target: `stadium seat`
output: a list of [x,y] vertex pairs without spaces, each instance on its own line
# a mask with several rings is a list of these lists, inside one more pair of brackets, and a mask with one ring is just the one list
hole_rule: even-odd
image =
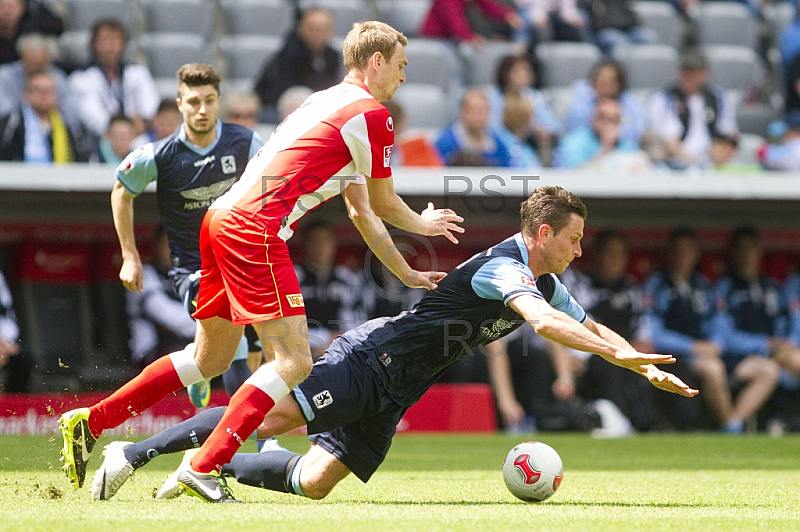
[[757,153],[760,148],[764,145],[766,141],[764,137],[756,134],[746,133],[742,132],[739,137],[739,141],[736,153],[731,161],[732,164],[755,165],[759,164]]
[[658,34],[660,43],[670,46],[677,49],[682,45],[684,34],[684,22],[672,4],[668,2],[638,0],[633,3],[634,9],[640,20],[643,25],[652,29]]
[[675,84],[678,75],[679,57],[676,49],[668,45],[646,44],[642,45],[628,44],[615,47],[615,58],[621,62],[625,68],[628,88],[643,89],[665,88]]
[[768,128],[769,124],[780,117],[778,111],[770,105],[765,103],[747,103],[745,102],[737,108],[736,118],[739,129],[742,133],[746,133],[755,134],[764,137],[768,136]]
[[572,100],[572,90],[568,87],[551,87],[542,89],[542,92],[550,106],[558,118],[560,122],[563,122]]
[[344,36],[352,29],[353,23],[365,20],[373,20],[375,16],[367,1],[362,0],[300,0],[300,7],[304,9],[311,7],[323,7],[332,11],[335,15],[334,26],[334,34]]
[[761,6],[762,13],[769,24],[774,39],[777,40],[785,28],[792,23],[795,17],[796,5],[794,2],[772,2]]
[[146,15],[146,31],[150,33],[185,33],[203,37],[206,40],[210,40],[215,25],[215,3],[204,0],[147,0],[144,4]]
[[601,53],[595,45],[587,43],[571,42],[545,42],[538,45],[536,53],[541,65],[542,79],[545,86],[552,87],[568,86],[577,80],[586,78],[592,67],[601,59]]
[[154,80],[158,94],[160,99],[173,99],[177,97],[177,80],[174,73],[170,77],[154,77]]
[[453,81],[452,62],[456,60],[447,44],[438,40],[424,39],[413,39],[407,44],[406,51],[409,63],[405,70],[408,81],[412,83],[422,83],[435,85],[443,89],[448,90]]
[[421,128],[442,128],[452,121],[456,114],[455,108],[456,104],[452,98],[441,88],[433,85],[409,83],[404,85],[396,92],[395,99],[402,107],[406,116],[408,129]]
[[758,22],[753,16],[749,8],[743,4],[722,1],[718,2],[699,2],[692,7],[690,14],[697,28],[697,37],[699,45],[732,45],[748,47],[755,50],[758,37]]
[[85,30],[90,30],[97,20],[109,18],[121,21],[128,31],[129,35],[133,36],[137,27],[139,14],[137,3],[126,0],[66,0],[67,26],[70,31]]
[[760,87],[763,83],[763,69],[760,59],[753,49],[742,46],[715,45],[717,46],[703,46],[703,52],[707,58],[710,69],[710,82],[721,86],[725,88],[745,91],[754,87]]
[[90,49],[90,30],[65,31],[59,38],[59,45],[61,52],[61,59],[67,62],[67,64],[82,65],[87,65],[91,58]]
[[294,8],[288,0],[222,0],[221,5],[227,21],[228,35],[242,35],[246,34],[264,36],[286,36],[294,25]]
[[491,85],[495,82],[497,66],[498,66],[503,57],[510,55],[519,55],[521,50],[518,44],[506,42],[495,42],[489,41],[482,46],[471,51],[468,57],[463,57],[466,68],[467,85]]
[[93,332],[88,284],[89,279],[90,251],[88,246],[79,244],[47,243],[28,242],[22,246],[19,272],[21,297],[20,308],[24,309],[20,322],[22,333],[35,365],[37,383],[47,382],[52,387],[58,382],[60,388],[77,386],[71,379],[76,379],[86,362],[92,360],[93,348]]
[[416,36],[423,21],[430,7],[431,0],[405,0],[401,1],[393,0],[382,0],[379,4],[379,11],[383,20],[408,37]]
[[214,58],[214,54],[211,46],[202,36],[180,33],[175,34],[169,33],[155,33],[141,36],[140,47],[146,58],[151,72],[154,77],[170,77],[175,84],[175,73],[183,64],[191,62],[211,63]]
[[238,78],[249,79],[254,82],[264,66],[283,46],[283,38],[275,36],[236,35],[223,37],[220,41],[219,47],[221,53],[227,62],[227,72],[229,78]]

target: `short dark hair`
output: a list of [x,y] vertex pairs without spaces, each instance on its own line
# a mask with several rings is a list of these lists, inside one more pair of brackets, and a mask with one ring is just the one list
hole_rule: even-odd
[[190,63],[182,65],[176,74],[179,81],[178,96],[181,97],[181,86],[196,87],[208,85],[213,86],[218,94],[220,93],[220,74],[212,65],[197,63]]
[[576,195],[558,186],[548,186],[535,189],[527,199],[521,204],[520,213],[521,230],[524,235],[533,236],[541,225],[546,224],[553,228],[555,234],[568,225],[571,214],[576,214],[585,220],[588,214],[586,206]]
[[156,112],[156,115],[165,111],[173,111],[180,112],[177,106],[175,99],[167,98],[163,98],[160,102]]
[[589,77],[593,85],[599,72],[602,68],[609,67],[613,68],[616,74],[618,82],[620,86],[620,93],[627,90],[627,78],[625,68],[619,61],[608,58],[604,58],[594,65],[592,69]]
[[108,29],[121,34],[125,42],[127,43],[128,37],[128,31],[120,20],[111,18],[104,18],[95,22],[92,28],[90,44],[93,53],[96,40],[101,29]]
[[736,227],[732,232],[730,239],[730,244],[731,248],[735,248],[745,240],[751,240],[760,241],[760,236],[758,231],[754,226],[748,225]]
[[606,245],[615,240],[622,241],[627,247],[628,243],[627,237],[622,232],[617,229],[604,229],[596,236],[594,247],[597,252],[604,249]]
[[686,227],[676,227],[671,230],[668,236],[667,243],[668,248],[670,249],[674,248],[675,245],[678,240],[685,238],[693,240],[696,243],[698,239],[696,233],[692,228]]
[[135,125],[133,119],[126,115],[121,113],[114,114],[109,120],[109,128],[112,123],[119,122],[125,122],[131,125]]
[[498,66],[495,80],[497,85],[501,92],[505,93],[508,83],[508,77],[512,69],[517,63],[524,62],[530,66],[534,74],[534,80],[538,80],[536,64],[534,58],[529,55],[507,55],[502,58]]

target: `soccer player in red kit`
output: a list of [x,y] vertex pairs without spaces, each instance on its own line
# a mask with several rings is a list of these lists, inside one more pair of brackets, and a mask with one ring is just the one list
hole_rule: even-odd
[[90,407],[73,410],[61,416],[60,430],[64,439],[63,457],[65,474],[79,487],[84,483],[87,462],[95,442],[103,430],[117,426],[178,389],[222,373],[230,365],[246,324],[252,324],[259,334],[264,351],[275,358],[255,372],[232,397],[226,415],[192,461],[190,471],[200,492],[220,486],[218,471],[263,420],[266,413],[308,375],[312,366],[303,301],[286,242],[299,219],[308,211],[341,192],[351,219],[374,253],[408,286],[434,288],[444,273],[412,270],[389,239],[382,219],[401,229],[427,236],[443,235],[457,244],[454,232],[464,232],[456,223],[463,220],[449,209],[437,210],[430,204],[422,214],[414,213],[394,192],[389,162],[393,141],[393,122],[381,101],[391,99],[404,77],[406,36],[383,23],[372,21],[355,24],[342,45],[348,74],[341,84],[314,94],[280,125],[259,153],[250,161],[240,180],[211,206],[203,222],[200,239],[202,264],[196,314],[198,328],[194,346],[158,359],[113,394]]

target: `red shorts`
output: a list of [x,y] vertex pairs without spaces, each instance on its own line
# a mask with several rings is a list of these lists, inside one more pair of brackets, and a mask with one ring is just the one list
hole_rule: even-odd
[[236,212],[227,210],[209,210],[204,218],[200,234],[201,272],[197,302],[197,310],[192,316],[199,320],[217,317],[227,319],[237,326],[278,319],[286,316],[305,315],[305,310],[299,285],[286,242],[277,236],[278,224],[273,230],[260,227]]

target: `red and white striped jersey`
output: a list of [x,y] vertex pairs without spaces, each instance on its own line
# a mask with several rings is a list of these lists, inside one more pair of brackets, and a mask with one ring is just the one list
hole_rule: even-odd
[[301,106],[281,123],[267,142],[248,164],[241,178],[231,189],[212,204],[210,209],[231,209],[260,224],[274,226],[276,219],[283,226],[278,235],[285,240],[290,237],[297,222],[304,214],[340,193],[350,182],[365,183],[366,178],[386,178],[392,176],[389,164],[394,138],[392,119],[385,107],[372,96],[365,85],[359,81],[348,77],[345,81],[329,89],[312,94]]

